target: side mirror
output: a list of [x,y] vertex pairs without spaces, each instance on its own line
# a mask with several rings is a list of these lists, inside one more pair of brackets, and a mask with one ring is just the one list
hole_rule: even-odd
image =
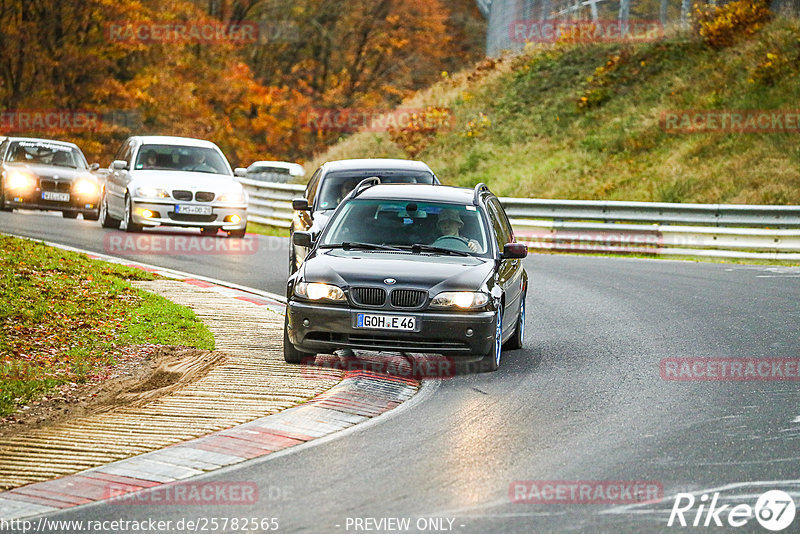
[[128,165],[127,161],[123,160],[114,160],[112,163],[111,168],[114,170],[123,170],[127,169]]
[[521,259],[527,257],[528,250],[526,245],[521,243],[507,243],[504,247],[501,259]]
[[313,240],[311,232],[303,232],[299,231],[293,233],[293,244],[300,247],[311,248],[313,244]]
[[309,207],[307,199],[304,198],[292,199],[292,209],[299,211],[308,211]]
[[247,170],[248,169],[239,167],[234,169],[234,176],[237,177],[241,178],[245,178],[247,174]]
[[100,167],[99,163],[92,163],[89,168],[91,172],[97,171]]

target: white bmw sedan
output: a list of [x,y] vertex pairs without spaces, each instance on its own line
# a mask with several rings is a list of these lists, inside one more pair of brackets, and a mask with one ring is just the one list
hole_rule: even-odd
[[[214,235],[220,230],[227,232],[230,237],[244,237],[246,227],[247,194],[236,180],[227,160],[217,145],[208,141],[189,138],[162,136],[134,136],[124,142],[115,156],[105,180],[100,203],[99,220],[104,228],[122,228],[129,232],[137,232],[147,227],[170,226],[199,228],[204,235]],[[236,168],[236,176],[244,176],[246,170]]]

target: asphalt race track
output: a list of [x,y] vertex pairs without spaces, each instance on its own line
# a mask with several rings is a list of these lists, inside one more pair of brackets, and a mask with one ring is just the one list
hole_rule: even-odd
[[[722,512],[723,529],[709,527],[685,528],[666,526],[677,493],[695,493],[698,503],[685,514],[688,522],[694,521],[701,495],[719,493],[719,505],[753,504],[766,490],[784,490],[800,505],[800,382],[796,380],[682,381],[662,379],[662,360],[672,358],[778,359],[800,357],[800,268],[533,254],[524,261],[530,278],[525,349],[505,353],[499,372],[429,381],[411,402],[368,423],[324,439],[206,475],[200,482],[256,482],[260,496],[257,505],[177,506],[153,502],[137,506],[104,503],[71,509],[49,517],[54,520],[170,520],[174,532],[179,521],[230,518],[277,518],[280,532],[454,531],[463,532],[767,532],[753,518],[741,528],[729,527]],[[138,250],[124,255],[108,249],[108,232],[94,222],[62,219],[46,213],[0,213],[0,230],[127,257],[282,294],[287,270],[287,242],[279,238],[248,236],[259,244],[253,254],[157,253]],[[606,502],[519,502],[521,481],[533,481],[542,489],[551,481],[589,481],[611,487],[613,481],[656,485],[664,490],[661,502],[633,504]],[[800,516],[786,533],[800,525]]]

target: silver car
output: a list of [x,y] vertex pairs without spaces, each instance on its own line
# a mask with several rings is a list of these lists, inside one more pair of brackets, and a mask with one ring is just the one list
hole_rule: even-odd
[[[161,136],[134,136],[125,141],[118,151],[106,177],[100,202],[100,221],[103,227],[112,228],[123,227],[128,233],[159,226],[198,227],[204,235],[213,235],[222,229],[231,237],[244,237],[247,221],[247,195],[242,186],[235,179],[229,163],[217,145],[208,141],[189,138]],[[236,176],[245,176],[245,169],[236,168]]]

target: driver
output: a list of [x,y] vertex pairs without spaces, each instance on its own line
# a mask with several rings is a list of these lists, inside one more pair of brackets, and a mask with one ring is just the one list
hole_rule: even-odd
[[22,145],[17,145],[10,161],[23,162],[27,161],[27,152]]
[[478,252],[479,244],[475,239],[468,239],[460,235],[460,231],[464,224],[456,210],[444,209],[439,215],[437,222],[437,229],[441,232],[441,236],[432,244],[443,243],[447,237],[455,237],[462,241],[474,252]]
[[193,155],[193,163],[188,170],[203,172],[214,172],[215,170],[212,166],[207,163],[206,159],[206,155],[204,151],[196,151]]
[[339,191],[337,197],[337,205],[341,203],[348,194],[354,189],[357,184],[351,180],[346,180],[341,183],[339,187]]
[[154,150],[149,150],[145,153],[144,162],[144,169],[151,169],[157,167],[157,158],[156,154]]

